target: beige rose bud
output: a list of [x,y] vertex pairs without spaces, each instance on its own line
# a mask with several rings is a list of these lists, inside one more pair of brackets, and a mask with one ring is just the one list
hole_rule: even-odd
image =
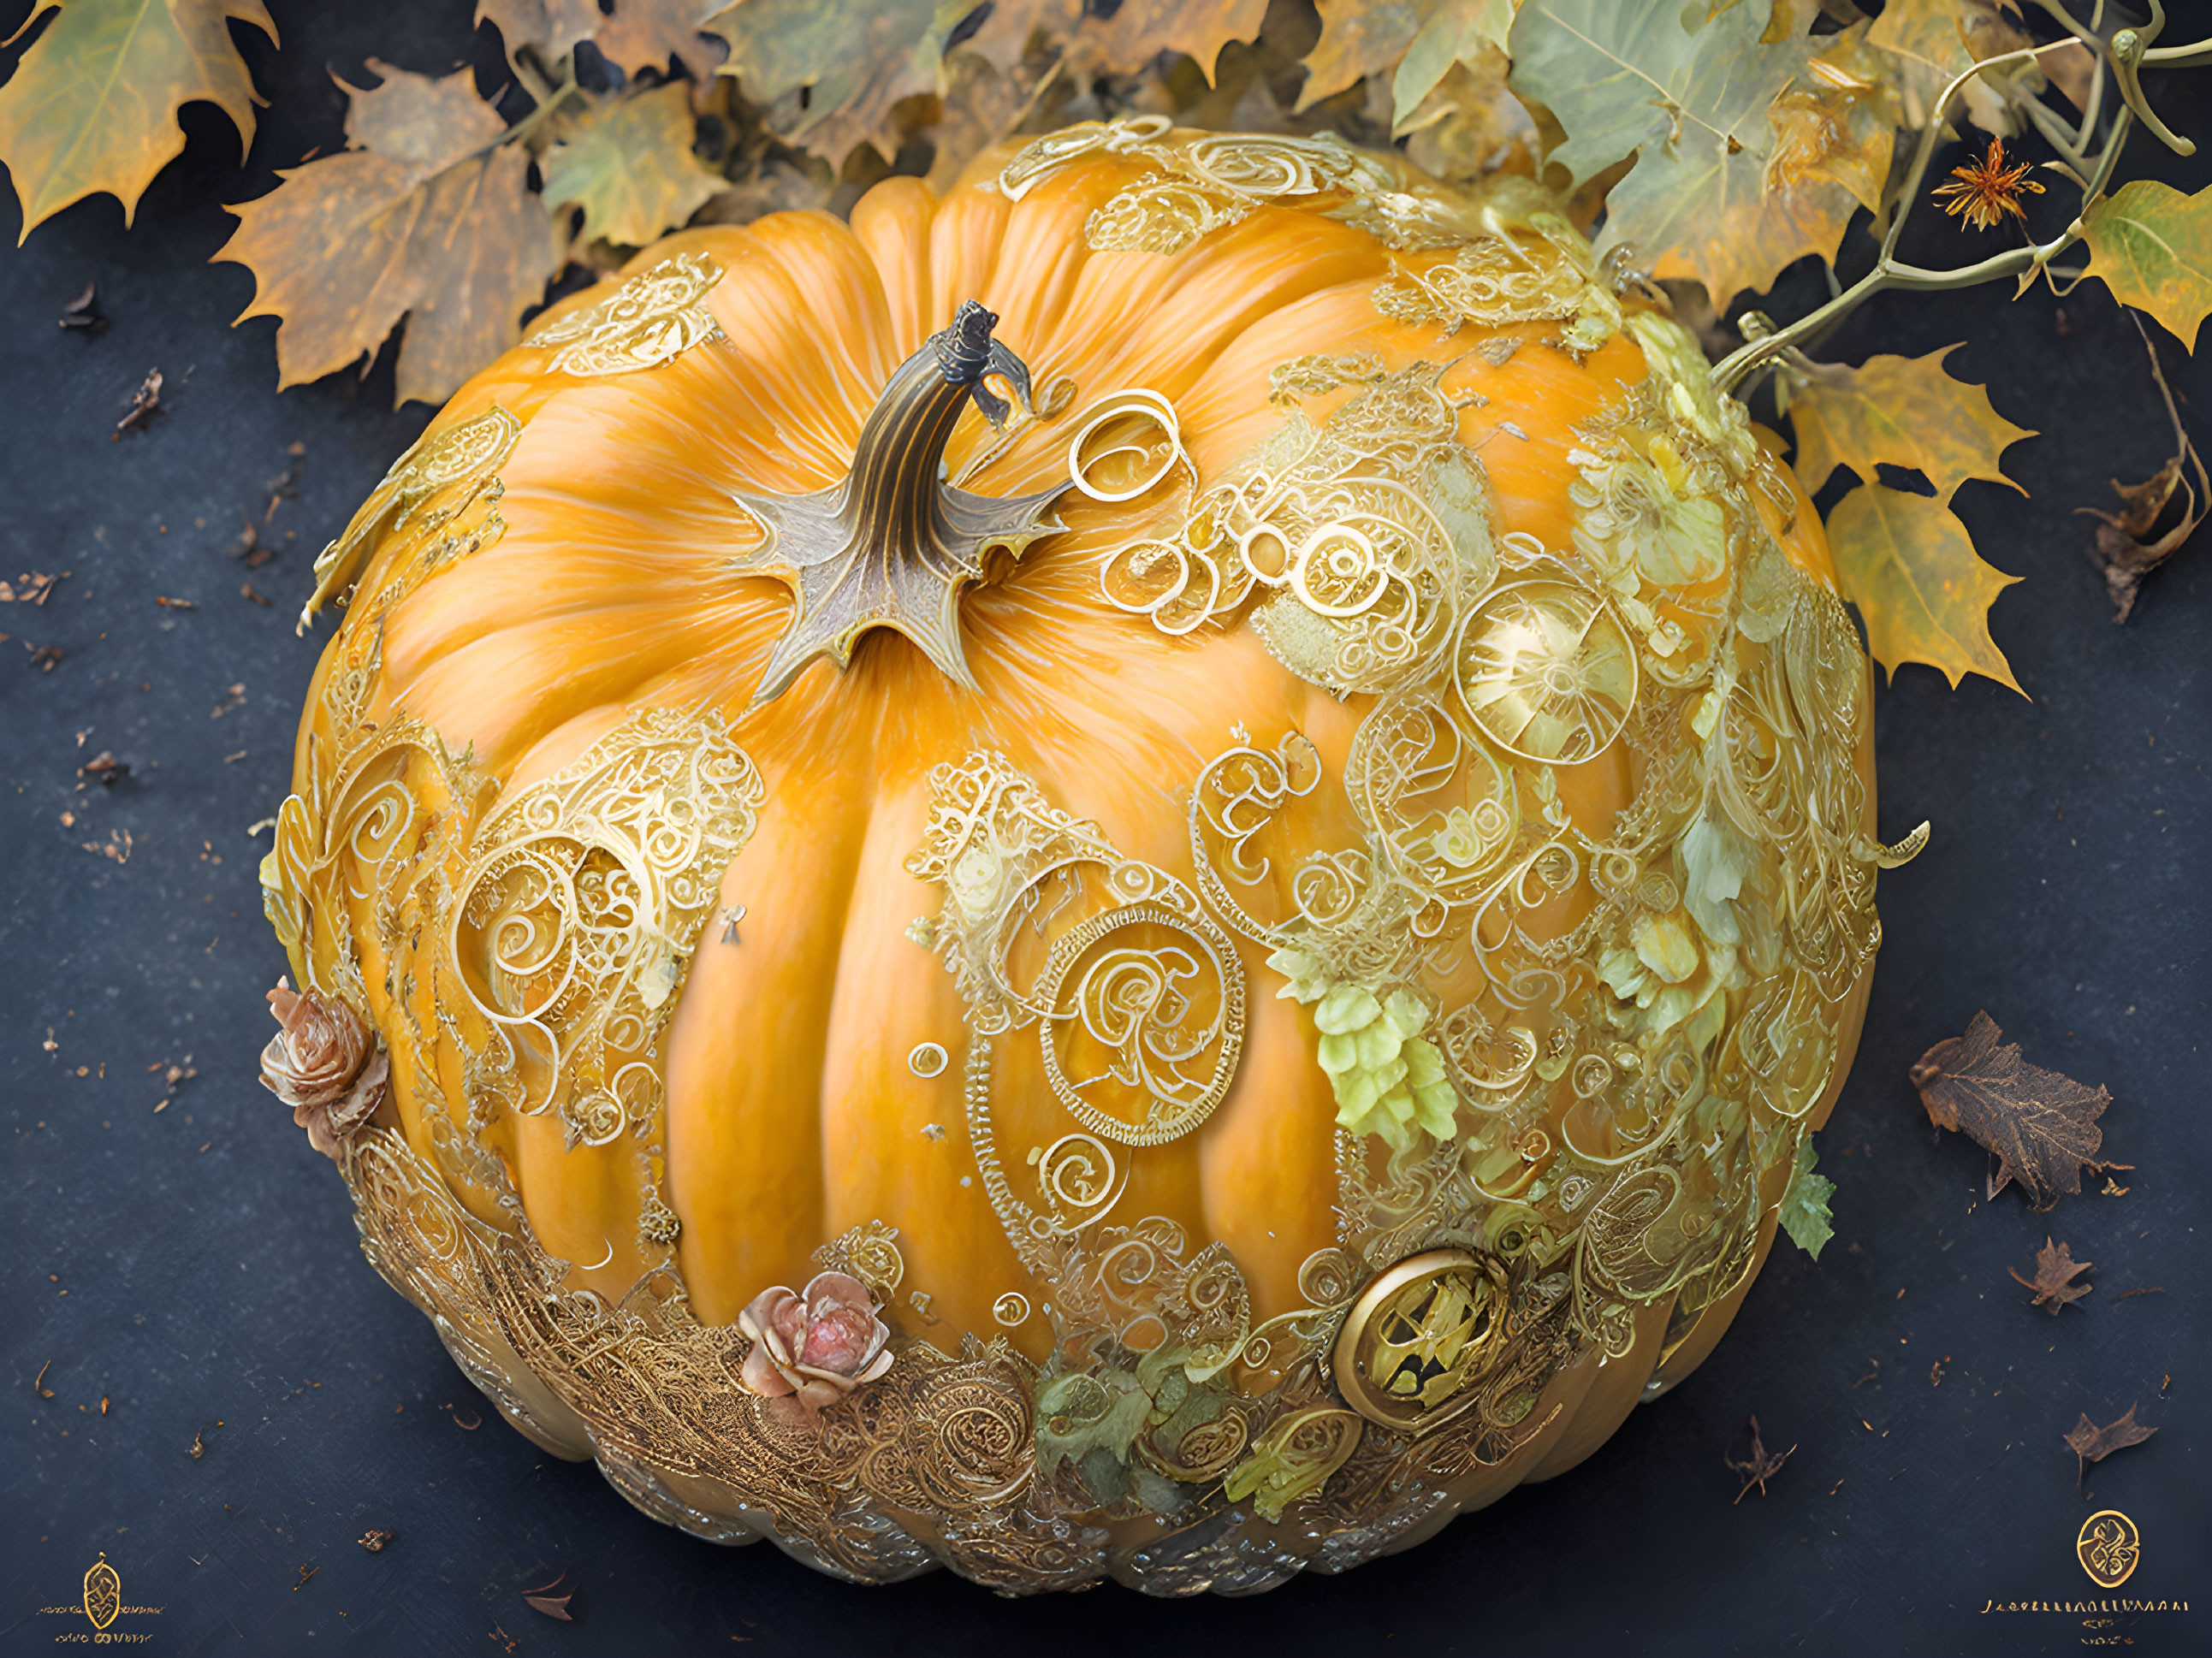
[[295,992],[283,978],[267,993],[271,1010],[282,1028],[263,1050],[261,1081],[294,1110],[295,1122],[307,1130],[314,1149],[335,1159],[341,1142],[369,1121],[384,1098],[388,1082],[390,1060],[374,1034],[345,1004],[324,999],[313,991]]
[[887,1346],[890,1331],[878,1316],[868,1287],[848,1273],[831,1271],[817,1274],[800,1293],[779,1285],[759,1293],[739,1316],[739,1328],[754,1344],[744,1361],[739,1379],[749,1390],[765,1398],[794,1397],[811,1412],[840,1401],[857,1386],[879,1378],[890,1368],[894,1357]]

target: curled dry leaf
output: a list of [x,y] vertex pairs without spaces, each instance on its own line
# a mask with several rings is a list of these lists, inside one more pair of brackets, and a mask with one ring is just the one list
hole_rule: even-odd
[[380,1552],[394,1540],[394,1533],[388,1530],[372,1528],[365,1533],[357,1541],[359,1546],[369,1552]]
[[2100,1461],[2115,1451],[2144,1442],[2158,1430],[2141,1424],[2136,1421],[2135,1404],[2123,1418],[2100,1428],[2083,1412],[2075,1426],[2063,1436],[2065,1442],[2077,1455],[2077,1485],[2085,1473],[2087,1466]]
[[522,1592],[522,1597],[529,1606],[544,1615],[562,1621],[574,1621],[568,1608],[575,1590],[559,1588],[568,1574],[565,1570],[552,1581],[539,1588]]
[[1939,1127],[1965,1133],[1990,1153],[1994,1162],[1986,1188],[1990,1199],[2016,1180],[2038,1211],[2051,1208],[2060,1194],[2079,1194],[2082,1172],[2104,1167],[2095,1157],[2103,1137],[2095,1122],[2111,1102],[2104,1088],[2090,1089],[2062,1075],[2026,1064],[2016,1044],[2000,1044],[2001,1030],[1984,1011],[1978,1011],[1964,1036],[1937,1043],[1911,1067],[1909,1074],[1932,1121]]
[[[2123,510],[2115,515],[2090,507],[2075,510],[2100,520],[2094,539],[2094,556],[2101,569],[2115,608],[2115,624],[2127,621],[2142,580],[2187,541],[2212,505],[2212,482],[2184,426],[2152,340],[2142,331],[2153,374],[2173,428],[2177,451],[2149,480],[2131,486],[2112,479],[2112,488],[2120,498]],[[2178,488],[2185,491],[2186,504],[2174,525],[2154,538],[2154,529],[2166,510]],[[2194,482],[2184,477],[2185,463],[2195,471]]]
[[1764,1445],[1756,1416],[1750,1418],[1750,1447],[1743,1459],[1724,1455],[1724,1465],[1741,1477],[1742,1485],[1735,1501],[1737,1504],[1755,1485],[1763,1497],[1766,1493],[1766,1480],[1778,1472],[1797,1447],[1794,1444],[1787,1450],[1770,1454]]
[[2071,1282],[2077,1275],[2091,1269],[2093,1262],[2072,1260],[2069,1245],[2054,1245],[2047,1235],[2046,1242],[2038,1253],[2034,1278],[2024,1278],[2015,1271],[2009,1272],[2014,1279],[2035,1291],[2032,1305],[2046,1306],[2054,1317],[2066,1305],[2092,1292],[2093,1285]]

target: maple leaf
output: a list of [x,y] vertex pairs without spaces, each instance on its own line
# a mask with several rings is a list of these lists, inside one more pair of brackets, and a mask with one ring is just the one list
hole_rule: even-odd
[[[2029,46],[2029,39],[2006,21],[1999,9],[2011,0],[1888,0],[1868,35],[1869,45],[1891,59],[1906,123],[1916,129],[1928,125],[1935,100],[1951,81],[1978,63]],[[2026,63],[1979,74],[1959,94],[1972,123],[1999,137],[2012,137],[2021,126],[2008,107],[2009,94],[2041,89],[2043,76],[2033,64]]]
[[1486,47],[1472,60],[1455,61],[1419,106],[1397,125],[1410,160],[1433,176],[1455,180],[1473,179],[1499,170],[1534,177],[1542,140],[1534,117],[1507,85],[1510,61],[1496,47]]
[[599,106],[572,127],[543,160],[545,202],[583,208],[586,236],[625,246],[641,246],[671,227],[680,226],[725,185],[721,176],[697,159],[691,148],[696,131],[688,85],[676,81]]
[[1220,52],[1231,40],[1256,40],[1268,9],[1268,0],[1123,0],[1109,17],[1085,6],[1083,24],[1069,42],[1069,67],[1078,74],[1135,73],[1147,67],[1164,53],[1190,56],[1209,84],[1214,83]]
[[1654,276],[1693,276],[1705,283],[1717,308],[1744,288],[1765,289],[1785,266],[1808,252],[1831,258],[1877,166],[1886,173],[1889,135],[1872,98],[1874,83],[1836,58],[1778,104],[1816,62],[1807,37],[1810,13],[1788,6],[1780,16],[1748,0],[1721,11],[1692,33],[1676,6],[1622,6],[1607,0],[1525,0],[1510,33],[1515,89],[1541,100],[1568,136],[1547,159],[1566,167],[1577,185],[1633,152],[1636,164],[1608,195],[1601,250],[1629,245]]
[[778,126],[783,137],[839,162],[860,143],[870,143],[888,157],[899,148],[890,110],[905,98],[936,90],[943,39],[960,18],[940,21],[939,0],[866,0],[844,6],[821,0],[745,0],[712,16],[702,27],[727,42],[731,53],[716,72],[737,79],[744,98],[763,106],[805,89],[808,96],[787,105],[787,124]]
[[1476,62],[1486,48],[1504,49],[1514,17],[1515,0],[1403,0],[1398,3],[1375,3],[1371,0],[1317,0],[1323,27],[1316,45],[1304,60],[1310,72],[1295,107],[1301,112],[1375,74],[1393,69],[1393,129],[1400,129],[1455,64]]
[[2137,179],[2090,203],[2081,215],[2084,239],[2093,256],[2087,274],[2102,278],[2119,301],[2149,313],[2194,352],[2201,323],[2212,307],[2212,185],[2191,197],[2155,180]]
[[2076,1425],[2062,1437],[2077,1455],[2077,1485],[2090,1463],[2100,1461],[2114,1451],[2143,1442],[2158,1430],[2138,1424],[2135,1418],[2136,1406],[2131,1404],[2130,1411],[2122,1418],[2100,1428],[2093,1423],[2086,1412],[2081,1414]]
[[434,80],[370,61],[384,82],[366,92],[351,88],[347,135],[359,147],[280,173],[275,191],[228,209],[241,223],[216,258],[246,264],[257,276],[257,296],[240,317],[276,316],[280,387],[317,378],[374,352],[404,315],[409,319],[397,367],[396,400],[440,401],[519,337],[520,317],[564,261],[563,240],[527,181],[531,158],[520,146],[499,143],[504,125],[474,94],[471,70]]
[[1740,1460],[1724,1454],[1724,1466],[1741,1475],[1742,1485],[1735,1501],[1737,1504],[1756,1485],[1763,1497],[1766,1493],[1766,1480],[1778,1472],[1797,1447],[1794,1444],[1787,1450],[1770,1455],[1764,1446],[1756,1416],[1750,1418],[1751,1444],[1747,1456]]
[[1997,1160],[1986,1187],[1990,1199],[2016,1179],[2037,1210],[2049,1210],[2061,1193],[2078,1194],[2081,1171],[2104,1166],[2095,1158],[2103,1137],[2094,1122],[2110,1103],[2109,1093],[2024,1063],[2018,1045],[2000,1045],[2001,1030],[1984,1011],[1978,1011],[1964,1036],[1938,1042],[1911,1066],[1909,1074],[1932,1121],[1939,1127],[1966,1133]]
[[1941,670],[1954,689],[1967,672],[1978,672],[2025,695],[1988,630],[1987,612],[1996,594],[2016,580],[1979,559],[1966,526],[1942,501],[1869,483],[1855,489],[1838,503],[1827,519],[1827,536],[1843,594],[1856,604],[1866,626],[1869,650],[1893,676],[1905,661],[1920,661]]
[[[186,143],[175,113],[186,101],[211,101],[229,116],[240,135],[242,160],[257,129],[251,76],[228,31],[229,18],[251,24],[276,42],[278,33],[261,0],[52,0],[59,13],[27,51],[0,94],[0,150],[21,206],[21,243],[35,226],[79,199],[104,191],[120,199],[126,228],[146,187]],[[32,21],[47,9],[33,5]]]
[[1792,1174],[1779,1209],[1779,1225],[1802,1249],[1816,1260],[1833,1230],[1828,1202],[1837,1187],[1833,1181],[1814,1172],[1818,1154],[1809,1136],[1800,1142]]
[[1798,443],[1793,467],[1808,495],[1818,493],[1837,466],[1847,466],[1864,482],[1876,482],[1878,464],[1918,470],[1936,487],[1937,501],[1947,503],[1967,478],[1978,478],[2020,488],[2000,470],[2000,456],[2010,444],[2037,434],[1996,414],[1984,387],[1954,379],[1942,367],[1955,343],[1917,359],[1888,355],[1874,356],[1858,368],[1823,364],[1792,375],[1788,409]]
[[612,15],[600,21],[592,42],[607,58],[631,76],[644,69],[665,70],[672,58],[680,61],[693,77],[702,84],[713,78],[716,52],[701,29],[707,19],[724,8],[723,0],[615,0]]
[[2046,1306],[2054,1316],[2066,1305],[2092,1292],[2094,1285],[2073,1284],[2071,1279],[2091,1268],[2094,1263],[2072,1260],[2069,1245],[2054,1245],[2047,1235],[2045,1245],[2038,1252],[2035,1276],[2030,1279],[2008,1268],[2010,1277],[2035,1292],[2031,1305]]
[[597,0],[478,0],[473,21],[477,26],[489,20],[497,28],[510,62],[526,46],[550,62],[569,52],[576,43],[591,38],[605,21]]

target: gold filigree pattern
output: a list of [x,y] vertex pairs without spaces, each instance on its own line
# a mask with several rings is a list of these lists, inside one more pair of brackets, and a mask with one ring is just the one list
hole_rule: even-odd
[[580,377],[598,377],[660,367],[696,345],[724,338],[722,331],[701,301],[722,279],[722,267],[709,256],[695,251],[663,259],[629,277],[611,295],[535,329],[525,343],[532,347],[559,347],[548,366],[552,372]]
[[1088,160],[1110,158],[1136,163],[1151,173],[1093,211],[1085,225],[1085,241],[1094,252],[1179,252],[1213,230],[1238,222],[1261,206],[1287,204],[1357,226],[1392,248],[1415,249],[1449,245],[1470,228],[1464,203],[1395,159],[1358,150],[1330,133],[1308,137],[1181,131],[1156,115],[1079,125],[1031,143],[1003,168],[996,183],[1000,193],[1018,201],[1057,172]]
[[652,708],[635,716],[562,771],[501,804],[477,831],[470,862],[456,881],[447,942],[468,1000],[489,1034],[477,1086],[501,1095],[520,1114],[557,1114],[572,1143],[605,1145],[626,1129],[641,1136],[656,1124],[662,1095],[656,1048],[724,869],[751,835],[763,792],[750,762],[714,722]]
[[375,545],[401,534],[437,530],[462,512],[489,486],[520,435],[521,422],[496,404],[481,415],[428,433],[397,461],[337,538],[327,544],[314,563],[316,585],[298,620],[301,632],[315,612],[352,585]]

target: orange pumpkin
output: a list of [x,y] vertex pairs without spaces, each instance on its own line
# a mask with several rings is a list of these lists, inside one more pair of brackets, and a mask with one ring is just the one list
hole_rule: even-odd
[[310,696],[266,892],[302,987],[380,1034],[391,1083],[375,1118],[336,1141],[370,1254],[519,1427],[677,1524],[732,1542],[763,1534],[831,1571],[881,1580],[941,1564],[1011,1589],[1120,1578],[1159,1592],[1260,1587],[1309,1564],[1339,1570],[1581,1458],[1706,1353],[1741,1301],[1850,1060],[1876,943],[1869,683],[1813,512],[1645,282],[1607,267],[1525,180],[1467,192],[1332,141],[1185,133],[1150,118],[1076,128],[980,162],[946,197],[894,179],[854,210],[680,233],[562,307],[457,396],[319,562],[316,600],[352,595]]

